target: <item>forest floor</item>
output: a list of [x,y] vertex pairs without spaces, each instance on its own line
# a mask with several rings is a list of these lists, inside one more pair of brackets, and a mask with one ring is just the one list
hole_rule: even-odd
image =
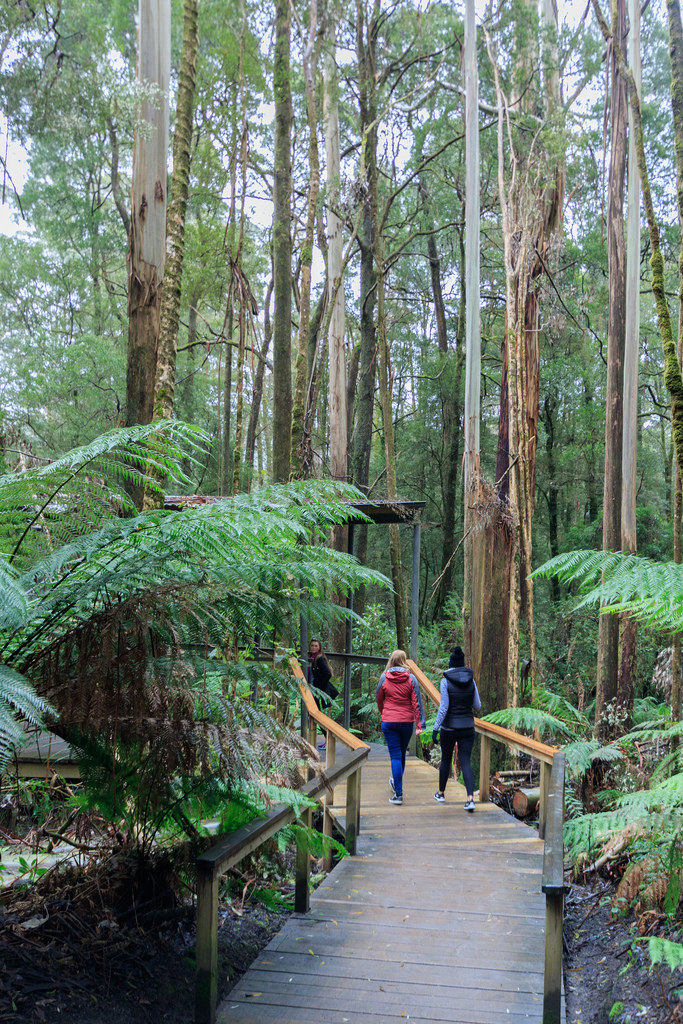
[[[70,870],[14,896],[0,907],[0,1022],[36,1024],[192,1024],[194,1007],[194,928],[192,907],[155,911],[151,917],[114,923],[111,913],[103,918],[103,905],[112,906],[111,873],[102,870],[87,879]],[[567,896],[565,922],[565,979],[567,1024],[622,1024],[683,1022],[683,1006],[675,991],[683,979],[672,976],[666,966],[649,971],[644,953],[633,941],[632,921],[613,915],[609,903],[612,887],[599,881],[592,888],[572,885]],[[280,928],[287,916],[267,909],[257,901],[226,899],[220,909],[219,951],[221,990],[218,996],[223,999],[266,943]]]
[[565,950],[564,969],[567,1024],[632,1024],[642,1021],[652,1024],[666,1024],[683,1021],[683,1003],[677,994],[683,985],[683,977],[678,973],[673,975],[666,965],[650,969],[648,959],[643,947],[634,942],[635,928],[632,914],[627,917],[615,915],[610,904],[615,889],[610,883],[598,880],[591,886],[571,885],[566,898],[564,929]]
[[[85,874],[69,869],[41,879],[35,887],[4,896],[0,908],[0,1022],[18,1024],[192,1024],[194,1018],[194,907],[163,907],[163,892],[157,889],[151,911],[142,901],[140,915],[129,916],[119,903],[114,911],[118,885],[125,882],[119,861]],[[288,915],[268,910],[261,903],[229,898],[219,906],[219,999],[225,996],[273,934],[277,932]]]

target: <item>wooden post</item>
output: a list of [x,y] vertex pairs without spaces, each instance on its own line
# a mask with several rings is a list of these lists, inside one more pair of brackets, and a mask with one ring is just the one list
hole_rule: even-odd
[[563,911],[564,895],[562,891],[558,893],[546,893],[545,978],[543,1008],[543,1024],[560,1024],[561,1018],[561,990],[562,968],[563,934]]
[[[325,792],[323,803],[323,836],[331,837],[332,833],[332,818],[329,809],[333,804],[334,800],[334,789],[332,788]],[[326,770],[329,770],[334,763],[336,755],[336,737],[328,730],[326,742]],[[331,851],[324,856],[324,870],[327,871],[331,870],[332,864],[332,856]]]
[[546,831],[548,803],[548,795],[552,766],[546,762],[542,761],[540,765],[540,788],[539,811],[539,838],[544,839]]
[[[326,738],[326,769],[329,770],[335,762],[336,756],[336,736],[328,730]],[[325,806],[331,806],[334,801],[334,787],[325,793]]]
[[491,748],[491,737],[481,734],[480,759],[479,794],[479,803],[489,802],[489,787]]
[[565,753],[559,750],[554,756],[552,766],[541,765],[550,769],[546,775],[545,824],[546,833],[544,855],[542,890],[546,896],[545,948],[543,1017],[543,1024],[560,1024],[561,1018],[562,955],[563,949],[564,862],[563,836]]
[[360,768],[347,778],[346,805],[346,833],[345,844],[347,851],[352,855],[356,855],[357,837],[359,828],[360,812]]
[[218,877],[213,869],[213,865],[205,866],[201,865],[198,872],[197,888],[196,962],[195,1024],[215,1024],[217,996],[217,949],[218,909]]
[[[294,909],[298,913],[307,913],[310,908],[309,880],[310,876],[310,855],[308,837],[301,837],[297,842]],[[310,808],[303,812],[300,823],[310,829],[312,820]]]

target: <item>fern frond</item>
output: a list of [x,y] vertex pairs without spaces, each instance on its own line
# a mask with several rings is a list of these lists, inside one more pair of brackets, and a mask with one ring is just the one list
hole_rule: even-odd
[[506,708],[485,716],[483,720],[519,731],[533,732],[537,730],[542,734],[554,737],[569,737],[573,735],[571,729],[560,719],[539,708],[531,707]]
[[677,969],[683,967],[683,943],[673,941],[657,936],[644,936],[635,940],[646,944],[651,963],[653,967],[661,963],[666,964],[672,972]]
[[26,735],[21,725],[22,719],[34,725],[43,725],[43,715],[54,712],[48,702],[38,697],[28,680],[12,669],[0,663],[0,773],[16,750],[21,748],[26,743]]
[[576,551],[557,556],[544,564],[532,575],[547,577],[555,576],[564,582],[579,581],[582,596],[576,608],[600,605],[603,612],[627,613],[655,628],[680,631],[683,627],[683,566],[672,562],[656,562],[640,556],[615,552]]

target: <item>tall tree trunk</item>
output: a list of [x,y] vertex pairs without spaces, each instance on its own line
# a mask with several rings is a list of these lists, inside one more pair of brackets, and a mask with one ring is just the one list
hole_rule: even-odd
[[[683,30],[679,0],[667,0],[672,78],[671,84],[677,178],[677,199],[679,226],[681,233],[681,250],[679,256],[679,308],[678,331],[678,363],[683,359]],[[681,721],[681,696],[683,665],[681,650],[681,633],[673,636],[671,706],[672,721]],[[677,461],[674,476],[674,562],[681,565],[683,546],[681,541],[683,510],[682,475]]]
[[[379,349],[379,388],[384,438],[387,496],[389,500],[397,498],[396,462],[395,458],[390,356],[385,307],[385,265],[378,187],[378,176],[375,172],[370,183],[373,218],[377,305],[377,325]],[[401,556],[400,536],[398,525],[392,523],[389,528],[390,534],[390,555],[394,593],[394,605],[396,625],[397,644],[400,649],[408,650],[407,610]]]
[[273,398],[273,481],[285,482],[289,479],[292,419],[291,348],[291,301],[292,291],[290,206],[292,185],[291,158],[291,135],[292,113],[290,75],[290,46],[291,24],[289,0],[275,0],[276,28],[274,67],[275,129],[274,156],[273,269],[274,277],[273,356],[274,393]]
[[343,225],[337,211],[340,203],[340,159],[338,105],[338,78],[336,64],[336,29],[333,5],[328,3],[326,13],[326,45],[324,68],[323,112],[325,129],[327,196],[326,201],[327,223],[327,255],[328,307],[331,303],[328,343],[329,386],[330,472],[333,479],[347,480],[348,475],[348,451],[346,389],[346,359],[344,342],[345,322],[345,303],[342,262],[343,256]]
[[[558,487],[556,479],[555,446],[555,403],[550,397],[546,396],[543,409],[543,417],[546,434],[546,452],[548,477],[547,490],[548,521],[549,527],[549,545],[551,557],[555,557],[559,552],[558,525]],[[551,590],[553,603],[557,605],[560,600],[560,586],[558,578],[554,575],[551,579]]]
[[197,22],[198,18],[198,0],[183,0],[183,39],[180,64],[176,116],[173,143],[173,168],[167,222],[165,277],[161,295],[160,320],[154,404],[154,420],[165,419],[173,416],[179,317],[184,255],[184,240],[190,169],[190,152],[193,122],[193,112],[198,46]]
[[[350,469],[351,481],[366,493],[369,486],[369,472],[372,441],[377,360],[377,337],[375,323],[376,289],[372,204],[370,196],[370,182],[377,173],[376,92],[376,46],[377,32],[376,11],[367,21],[363,0],[356,0],[356,54],[358,65],[359,133],[363,143],[362,165],[367,186],[363,194],[363,208],[359,234],[360,264],[360,349],[358,383],[356,391],[354,428],[351,440]],[[367,551],[368,527],[361,526],[356,529],[356,552],[361,562],[365,561]],[[365,599],[364,587],[360,589],[354,600],[354,606],[362,615]]]
[[[509,104],[538,118],[538,109],[545,110],[532,139],[526,134],[517,138],[509,119],[509,107],[500,84],[500,73],[488,39],[488,46],[493,66],[498,106],[498,181],[503,223],[506,276],[506,315],[504,364],[507,368],[506,395],[502,396],[500,415],[502,421],[507,401],[507,445],[500,443],[506,428],[502,423],[499,438],[498,486],[508,477],[509,518],[512,534],[508,636],[508,700],[514,704],[519,700],[519,652],[521,617],[526,617],[534,689],[536,656],[532,580],[532,523],[535,493],[537,427],[539,411],[540,356],[539,351],[539,280],[551,250],[552,238],[560,231],[564,177],[563,161],[558,156],[557,120],[561,114],[556,47],[556,11],[551,0],[543,0],[541,31],[530,32],[528,23],[518,37],[515,58],[514,91]],[[508,163],[512,171],[506,184],[503,140],[509,140]],[[534,75],[538,62],[539,38],[542,42],[542,75]],[[536,16],[536,6],[530,2],[526,7],[529,20]]]
[[[273,287],[273,281],[271,276],[266,292],[264,304],[264,338],[257,366],[255,371],[251,406],[245,448],[245,461],[248,477],[253,469],[255,452],[257,428],[263,392],[267,356],[272,336],[272,326],[270,316],[270,304]],[[251,490],[251,482],[249,478],[248,486]]]
[[[636,482],[638,415],[638,370],[640,343],[640,188],[632,111],[629,106],[628,186],[626,280],[625,284],[626,310],[623,399],[622,491],[621,508],[621,551],[635,553],[637,549],[636,524]],[[617,699],[620,728],[625,732],[630,730],[632,720],[636,658],[637,622],[632,616],[624,615],[621,620],[620,658]],[[629,0],[628,22],[630,27],[628,42],[629,61],[637,88],[640,89],[640,0]]]
[[443,534],[440,581],[435,606],[436,615],[451,592],[453,575],[453,558],[455,550],[455,522],[457,473],[460,456],[460,390],[462,367],[462,345],[465,329],[466,286],[465,282],[464,225],[459,226],[458,235],[460,246],[460,278],[461,286],[460,309],[452,359],[449,352],[446,313],[441,280],[441,268],[434,228],[434,220],[426,187],[420,181],[419,192],[424,212],[428,254],[438,349],[444,364],[440,379],[440,393],[443,421],[443,434],[441,480],[443,519]]
[[309,450],[304,439],[305,406],[308,375],[307,359],[309,339],[311,288],[311,273],[316,216],[320,182],[319,160],[317,138],[318,123],[316,105],[315,80],[315,46],[318,23],[318,11],[317,0],[311,0],[309,11],[309,26],[303,54],[303,66],[306,95],[309,136],[309,171],[310,175],[304,243],[301,258],[301,276],[298,343],[295,370],[295,385],[292,418],[291,463],[292,474],[297,478],[310,474],[310,458],[306,457]]
[[169,129],[168,92],[170,69],[170,0],[140,0],[137,75],[138,81],[159,90],[155,102],[146,99],[142,104],[141,121],[146,127],[135,135],[129,250],[128,305],[129,324],[126,389],[126,425],[151,423],[153,412],[161,288],[164,277],[166,216],[168,133]]
[[[623,373],[625,338],[626,262],[623,213],[627,128],[627,96],[625,84],[613,56],[612,68],[610,153],[607,232],[609,283],[604,495],[603,500],[603,549],[615,551],[621,548],[623,402]],[[599,625],[595,726],[596,734],[604,739],[614,734],[619,662],[619,618],[613,615],[601,615]],[[625,37],[625,0],[618,0],[618,25],[613,26],[621,43]]]

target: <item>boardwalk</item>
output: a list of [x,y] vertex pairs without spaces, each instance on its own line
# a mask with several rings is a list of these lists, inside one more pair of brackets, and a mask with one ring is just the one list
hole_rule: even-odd
[[363,773],[361,829],[357,857],[342,860],[313,895],[310,916],[292,916],[219,1008],[218,1021],[224,1024],[280,1022],[295,1024],[379,1024],[409,1020],[422,1024],[433,1021],[473,1024],[542,1020],[545,902],[540,890],[543,846],[533,831],[490,804],[477,805],[474,815],[463,811],[464,791],[450,780],[444,805],[432,800],[438,778],[434,769],[415,759],[408,760],[403,807],[389,805],[389,759],[384,747],[374,746]]

